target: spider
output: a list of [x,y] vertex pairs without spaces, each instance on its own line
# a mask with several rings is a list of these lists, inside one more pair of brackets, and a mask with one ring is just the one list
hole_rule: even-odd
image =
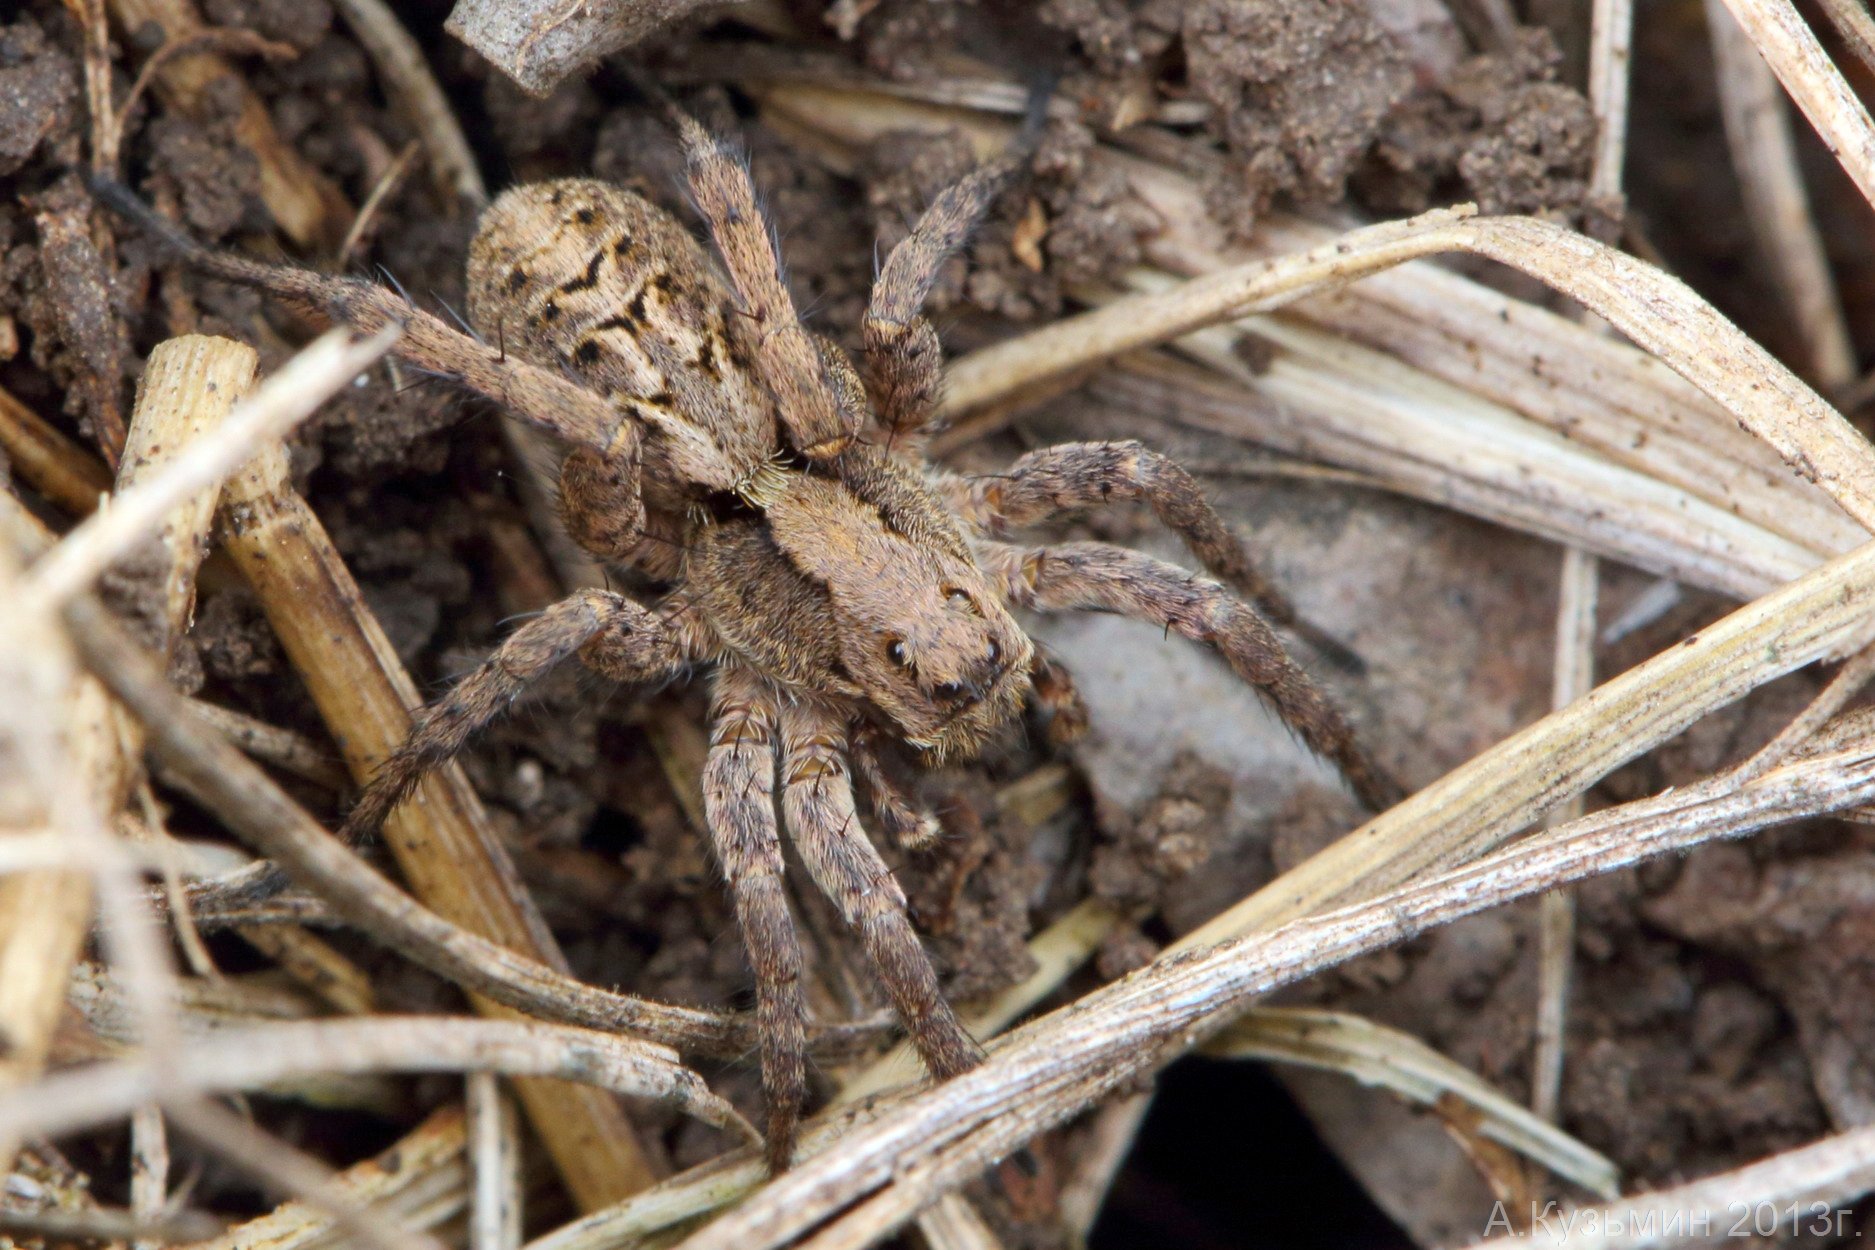
[[[1270,624],[1301,625],[1183,469],[1138,442],[1066,444],[1028,453],[999,475],[966,478],[925,462],[942,372],[938,334],[920,312],[946,258],[964,242],[1016,166],[1013,158],[981,168],[941,194],[881,267],[862,325],[865,377],[842,349],[802,325],[745,165],[691,117],[670,106],[686,157],[689,190],[715,244],[721,268],[683,226],[639,195],[595,180],[571,179],[513,187],[485,212],[470,250],[468,317],[484,344],[474,344],[373,287],[204,253],[167,234],[200,268],[323,307],[368,329],[394,317],[406,325],[404,353],[507,402],[572,443],[560,476],[564,522],[581,546],[666,588],[652,603],[604,590],[580,590],[517,629],[477,668],[417,717],[406,741],[379,769],[346,822],[352,837],[372,832],[421,779],[557,665],[575,656],[605,677],[639,686],[713,668],[710,744],[702,781],[705,814],[754,973],[770,1168],[788,1166],[805,1097],[807,1020],[799,945],[784,894],[782,831],[859,940],[926,1068],[940,1080],[972,1067],[983,1054],[950,1005],[908,916],[906,898],[862,827],[855,778],[877,823],[914,849],[935,837],[937,823],[894,784],[879,758],[883,744],[904,743],[929,762],[972,756],[1033,701],[1064,739],[1085,723],[1070,677],[1039,652],[1010,610],[1118,612],[1210,646],[1377,810],[1398,797],[1317,685],[1291,660]],[[1067,512],[1117,501],[1145,501],[1218,581],[1120,547],[1088,542],[1020,546],[1010,533]]]

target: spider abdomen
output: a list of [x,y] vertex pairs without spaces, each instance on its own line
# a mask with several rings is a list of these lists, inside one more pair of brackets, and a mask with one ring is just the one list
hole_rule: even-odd
[[729,325],[732,298],[708,255],[681,225],[641,196],[595,179],[566,179],[512,188],[487,209],[471,247],[468,268],[468,313],[480,336],[533,363],[568,370],[644,425],[647,487],[731,490],[756,472],[778,445],[773,405],[752,373]]

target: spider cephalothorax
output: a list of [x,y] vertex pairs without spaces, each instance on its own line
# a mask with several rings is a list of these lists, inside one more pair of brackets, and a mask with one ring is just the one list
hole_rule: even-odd
[[[408,741],[382,768],[348,822],[355,833],[374,827],[423,774],[556,664],[574,655],[620,682],[654,682],[705,665],[714,670],[711,747],[702,780],[705,811],[755,970],[772,1164],[786,1166],[805,1089],[802,960],[782,888],[784,826],[809,872],[858,935],[927,1067],[941,1078],[973,1065],[980,1052],[954,1015],[906,915],[906,899],[861,827],[850,773],[860,766],[879,822],[912,839],[932,826],[879,770],[868,743],[883,736],[935,759],[973,754],[1034,699],[1069,727],[1081,719],[1067,676],[1041,659],[1009,609],[1091,609],[1131,615],[1211,646],[1374,806],[1392,797],[1340,717],[1240,593],[1284,624],[1295,620],[1180,468],[1137,443],[1073,444],[1032,453],[996,477],[964,478],[929,466],[922,455],[940,376],[936,335],[919,311],[942,263],[993,199],[1007,168],[983,169],[942,195],[885,263],[862,327],[867,373],[798,322],[744,167],[680,114],[692,194],[717,246],[722,269],[668,216],[635,194],[585,179],[511,189],[486,214],[471,250],[469,315],[487,345],[570,375],[611,414],[551,427],[574,441],[560,478],[568,530],[598,556],[634,567],[666,588],[653,604],[593,589],[561,601],[509,636],[487,662],[421,715]],[[1001,541],[1011,531],[1062,512],[1119,500],[1146,501],[1225,585],[1124,549],[1090,542],[1024,547]],[[455,368],[467,378],[491,364],[461,348]]]

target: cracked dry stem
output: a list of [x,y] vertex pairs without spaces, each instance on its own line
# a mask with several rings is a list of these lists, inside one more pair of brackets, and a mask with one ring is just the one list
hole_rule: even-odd
[[[64,870],[22,873],[0,879],[0,1021],[4,1021],[4,1047],[0,1047],[0,1091],[35,1079],[43,1069],[72,972],[88,933],[93,901],[89,874]],[[193,335],[167,340],[152,352],[140,383],[118,482],[119,490],[157,470],[197,436],[219,424],[254,382],[258,358],[251,347],[228,339]],[[112,703],[95,679],[80,677],[74,694],[72,748],[99,808],[107,818],[120,810],[142,746],[140,729]],[[193,607],[195,574],[204,552],[216,500],[206,491],[169,516],[156,537],[163,557],[141,575],[161,578],[159,618],[165,655],[172,651]],[[51,538],[20,508],[14,529],[50,546]],[[0,1166],[9,1166],[15,1143],[0,1142]]]
[[[264,452],[227,482],[223,498],[223,544],[258,596],[277,636],[315,701],[354,778],[362,784],[406,736],[420,698],[320,522],[288,483],[284,452],[277,447]],[[479,801],[457,766],[437,769],[384,825],[384,837],[413,893],[441,915],[489,938],[563,969],[563,959],[490,828]],[[514,1082],[524,1106],[569,1189],[583,1208],[596,1209],[644,1188],[656,1178],[619,1103],[611,1094],[558,1081],[528,1080]],[[519,1015],[478,998],[475,1007],[486,1015]]]

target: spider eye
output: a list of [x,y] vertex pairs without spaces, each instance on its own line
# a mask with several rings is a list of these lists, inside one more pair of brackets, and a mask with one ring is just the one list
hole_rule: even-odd
[[977,614],[978,610],[975,600],[967,592],[955,587],[945,589],[946,602],[953,608]]
[[909,654],[903,641],[898,639],[893,639],[888,644],[886,649],[888,657],[893,663],[902,667],[909,666]]
[[988,660],[991,665],[999,663],[1002,656],[1002,650],[999,643],[992,637],[988,642]]

